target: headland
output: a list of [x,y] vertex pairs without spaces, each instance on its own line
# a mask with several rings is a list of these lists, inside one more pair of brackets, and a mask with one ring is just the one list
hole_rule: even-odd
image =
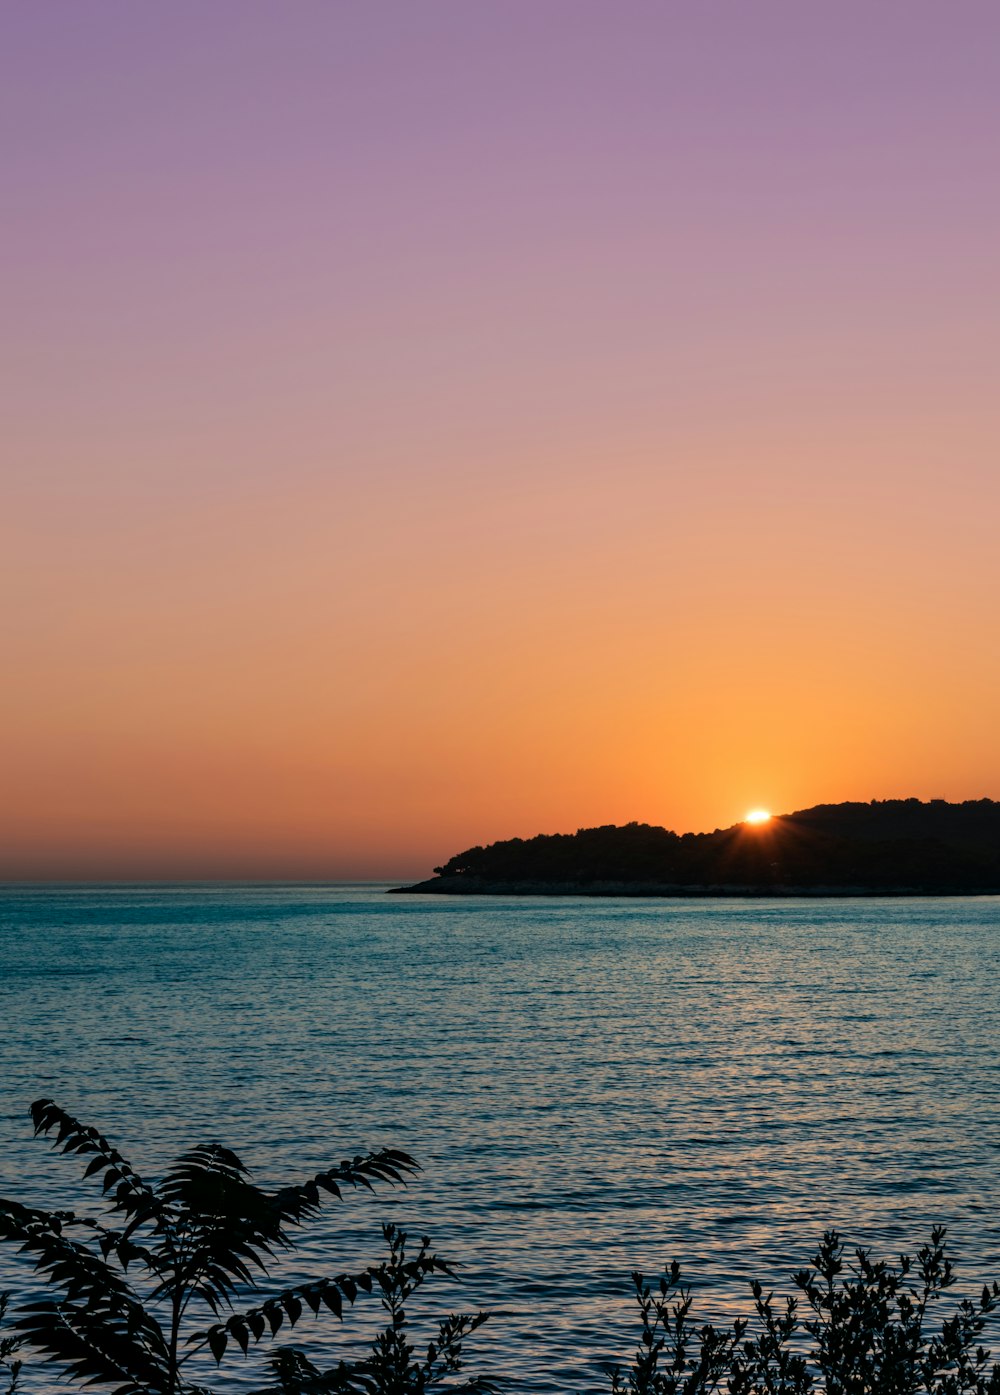
[[679,833],[640,822],[581,829],[572,834],[543,834],[528,839],[514,838],[468,849],[450,858],[426,881],[392,890],[397,893],[451,895],[687,897],[748,896],[876,896],[1000,894],[1000,803],[987,799],[955,803],[908,799],[819,805],[755,824],[741,823],[709,833]]

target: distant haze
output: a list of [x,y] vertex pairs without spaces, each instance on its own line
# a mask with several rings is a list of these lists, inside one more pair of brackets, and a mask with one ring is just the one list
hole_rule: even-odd
[[0,526],[0,877],[415,877],[472,843],[635,819],[685,831],[727,826],[758,805],[778,812],[847,799],[999,795],[1000,275],[1000,8],[993,4],[534,0],[165,4],[9,5],[0,18],[0,140],[4,167]]

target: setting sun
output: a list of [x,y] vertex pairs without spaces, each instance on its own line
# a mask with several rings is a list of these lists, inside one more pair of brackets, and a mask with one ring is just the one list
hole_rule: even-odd
[[768,822],[772,817],[769,811],[762,809],[754,809],[747,813],[743,822],[750,824],[762,824]]

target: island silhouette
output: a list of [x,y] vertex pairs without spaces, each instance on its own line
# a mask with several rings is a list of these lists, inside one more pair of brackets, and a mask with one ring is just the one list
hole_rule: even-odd
[[434,877],[411,886],[392,888],[395,893],[482,895],[694,896],[939,895],[1000,894],[1000,803],[986,798],[957,803],[904,799],[822,805],[702,834],[677,832],[639,822],[582,829],[572,834],[543,834],[527,839],[513,838],[467,849],[434,869]]

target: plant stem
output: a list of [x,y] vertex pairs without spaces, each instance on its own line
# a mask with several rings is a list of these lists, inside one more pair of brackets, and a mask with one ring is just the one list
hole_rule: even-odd
[[177,1390],[179,1377],[178,1371],[177,1352],[182,1306],[182,1296],[179,1289],[175,1289],[171,1299],[172,1304],[168,1375],[169,1381],[169,1395],[174,1395]]

